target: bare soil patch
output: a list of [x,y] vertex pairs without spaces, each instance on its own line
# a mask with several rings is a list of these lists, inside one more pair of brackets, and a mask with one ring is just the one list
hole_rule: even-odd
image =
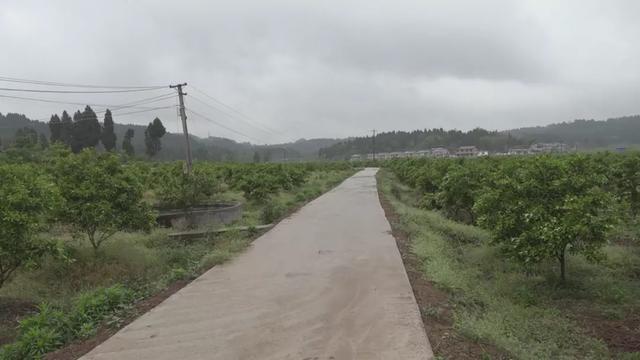
[[607,319],[603,314],[584,309],[578,312],[574,308],[570,316],[591,336],[600,339],[605,343],[612,353],[622,354],[628,352],[640,352],[640,314],[635,313],[627,314],[623,319]]
[[18,326],[18,321],[25,316],[36,312],[37,310],[36,304],[24,300],[9,298],[0,298],[0,346],[13,342],[15,339],[15,331],[8,331],[14,329]]

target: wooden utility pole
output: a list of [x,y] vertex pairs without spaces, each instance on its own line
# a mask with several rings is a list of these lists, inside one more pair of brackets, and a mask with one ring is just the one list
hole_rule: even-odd
[[372,131],[373,134],[372,139],[372,148],[373,160],[376,160],[376,154],[375,143],[376,131],[374,128]]
[[182,87],[187,85],[187,83],[181,83],[183,84],[171,85],[170,84],[170,88],[177,88],[179,99],[179,111],[182,122],[183,132],[185,136],[186,146],[186,168],[187,174],[191,174],[192,164],[192,159],[190,141],[187,125],[187,118],[185,110],[184,101],[183,97],[188,94],[183,92]]

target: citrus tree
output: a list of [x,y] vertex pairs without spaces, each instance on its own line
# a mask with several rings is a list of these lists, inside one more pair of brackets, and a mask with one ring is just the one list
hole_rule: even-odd
[[86,149],[76,155],[67,153],[60,156],[57,160],[55,166],[55,175],[57,184],[63,199],[62,205],[59,209],[59,217],[61,221],[70,224],[77,232],[86,234],[91,246],[97,251],[101,244],[118,231],[131,230],[149,230],[153,222],[153,217],[149,206],[142,202],[143,188],[133,172],[121,165],[118,157],[112,153],[98,154],[92,149]]
[[158,184],[158,196],[162,205],[166,207],[187,208],[203,204],[221,190],[221,182],[218,175],[214,169],[204,164],[196,164],[193,169],[192,173],[188,174],[184,171],[182,161],[162,168],[162,183]]
[[11,278],[12,274],[22,265],[28,262],[36,260],[49,248],[46,243],[37,237],[37,233],[40,229],[44,219],[54,207],[58,198],[53,184],[34,167],[29,165],[9,164],[0,164],[0,287]]
[[479,224],[492,231],[494,242],[500,245],[505,254],[525,265],[537,263],[549,258],[558,260],[561,279],[566,279],[566,253],[582,254],[589,260],[597,260],[601,254],[600,250],[606,241],[606,234],[616,219],[612,210],[613,196],[601,189],[607,179],[591,170],[589,159],[583,155],[565,157],[546,156],[529,159],[504,160],[508,162],[496,174],[493,186],[484,189],[474,208],[478,215]]

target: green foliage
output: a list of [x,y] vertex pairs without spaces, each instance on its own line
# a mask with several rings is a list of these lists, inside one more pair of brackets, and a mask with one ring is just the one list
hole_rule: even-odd
[[44,354],[57,349],[74,339],[87,337],[94,333],[96,328],[104,319],[126,309],[136,298],[135,292],[120,285],[115,285],[108,288],[102,288],[80,295],[75,301],[71,310],[67,313],[46,303],[40,305],[37,314],[26,317],[20,321],[17,341],[13,344],[6,346],[0,350],[0,360],[14,360],[41,359]]
[[111,111],[108,108],[105,113],[102,131],[101,136],[101,141],[106,151],[111,151],[115,149],[116,145],[116,141],[117,139],[114,130],[114,124]]
[[[421,150],[436,147],[457,147],[467,145],[475,145],[482,149],[493,151],[504,151],[512,146],[530,144],[528,139],[512,137],[508,132],[490,131],[478,128],[465,132],[458,130],[446,130],[434,128],[425,130],[417,130],[409,132],[401,131],[383,132],[376,135],[375,142],[377,152],[387,152],[413,150]],[[372,152],[372,137],[354,137],[320,150],[320,156],[329,159],[346,159],[353,154],[366,154]]]
[[[612,300],[597,292],[618,294],[626,303],[617,310],[632,306],[628,313],[633,313],[633,294],[637,294],[637,282],[626,284],[620,281],[614,286],[610,285],[613,279],[606,266],[588,264],[580,257],[571,257],[576,277],[579,281],[558,286],[557,281],[545,277],[546,272],[543,267],[525,272],[490,246],[488,235],[480,242],[473,238],[466,238],[485,232],[473,226],[457,224],[466,230],[466,234],[454,228],[455,223],[445,218],[439,213],[416,208],[401,201],[391,191],[392,178],[384,170],[379,180],[381,191],[390,201],[398,217],[392,226],[398,227],[408,234],[413,252],[421,262],[418,268],[434,284],[448,293],[453,315],[455,336],[463,336],[475,341],[491,343],[506,354],[508,358],[527,359],[601,359],[612,358],[610,352],[602,341],[591,337],[566,313],[571,312],[580,313],[600,308],[600,302],[611,304]],[[427,315],[437,316],[437,310],[424,308]],[[619,262],[621,254],[609,254]],[[625,277],[633,277],[633,269]],[[617,273],[616,278],[621,280],[623,275]],[[400,188],[400,192],[411,191]],[[630,291],[630,295],[619,295]]]
[[39,140],[37,131],[34,129],[29,127],[25,127],[17,130],[15,136],[15,147],[24,149],[35,148],[38,144],[38,140]]
[[20,266],[28,262],[36,261],[49,247],[35,236],[40,229],[43,219],[56,203],[58,198],[56,190],[48,179],[34,166],[26,165],[16,165],[0,164],[0,217],[0,287],[4,284]]
[[57,114],[53,114],[55,115],[52,115],[48,124],[50,131],[50,139],[52,143],[62,141],[62,123],[59,116]]
[[74,114],[73,121],[73,125],[71,128],[71,133],[70,146],[73,152],[77,153],[86,148],[95,147],[99,143],[101,135],[101,127],[96,114],[87,104],[83,112],[78,111]]
[[271,199],[265,203],[261,215],[261,219],[264,224],[268,224],[272,223],[282,217],[285,213],[287,209],[281,202],[275,199]]
[[92,324],[97,325],[98,322],[110,315],[122,309],[128,304],[134,301],[136,297],[135,292],[120,285],[115,285],[110,287],[97,289],[80,295],[76,300],[73,308],[69,317],[73,329],[81,329],[82,325],[87,324]]
[[72,141],[74,129],[74,124],[72,119],[69,115],[65,109],[60,118],[61,125],[60,126],[60,136],[58,140],[64,144],[70,147]]
[[156,117],[148,126],[145,132],[145,138],[146,154],[150,157],[155,156],[161,149],[161,143],[160,139],[166,134],[166,130],[162,123],[160,119]]
[[559,261],[561,277],[565,274],[564,264],[565,252],[578,253],[596,261],[600,256],[599,251],[606,242],[609,231],[617,218],[631,223],[635,216],[640,198],[638,194],[640,181],[640,155],[636,153],[618,154],[602,153],[598,154],[570,154],[559,156],[515,157],[492,157],[473,159],[400,159],[385,163],[399,179],[419,192],[420,204],[423,208],[440,210],[450,218],[469,223],[478,223],[493,233],[495,242],[500,245],[506,255],[518,260],[526,266],[551,258]]
[[55,178],[64,201],[59,210],[59,219],[73,226],[76,231],[86,234],[93,248],[97,250],[101,244],[117,231],[132,230],[149,230],[153,221],[153,217],[149,208],[142,200],[142,186],[131,171],[121,165],[117,156],[110,154],[98,154],[92,150],[85,150],[79,154],[64,156],[58,159],[55,168]]
[[195,164],[191,174],[187,174],[181,161],[168,166],[163,166],[162,179],[158,188],[158,195],[162,206],[172,208],[187,208],[203,204],[209,199],[221,190],[221,182],[218,174],[216,170],[203,164]]
[[586,156],[576,156],[568,158],[544,156],[521,162],[518,168],[499,173],[494,186],[485,188],[475,207],[480,216],[479,223],[493,231],[496,241],[507,255],[522,262],[526,267],[552,257],[560,262],[562,280],[565,276],[565,251],[584,255],[589,259],[599,259],[600,250],[606,241],[606,235],[614,221],[611,195],[601,189],[607,179],[593,172]]
[[126,155],[131,156],[135,155],[135,150],[132,143],[132,140],[134,136],[134,130],[130,128],[126,131],[123,141],[122,146],[122,148]]
[[449,168],[440,185],[440,190],[437,196],[436,200],[438,204],[448,216],[456,220],[468,223],[475,223],[476,215],[473,209],[477,194],[485,183],[483,178],[487,175],[486,167],[477,166],[478,162],[468,162],[470,163],[455,164]]

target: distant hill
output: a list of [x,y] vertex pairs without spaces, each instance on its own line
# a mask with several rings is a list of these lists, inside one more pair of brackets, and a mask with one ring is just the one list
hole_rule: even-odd
[[[433,129],[426,130],[382,132],[376,135],[375,142],[376,152],[389,152],[430,149],[436,147],[444,147],[449,148],[470,145],[474,145],[484,150],[503,152],[514,146],[530,144],[526,139],[519,139],[507,133],[495,131],[489,131],[479,128],[466,132],[455,130]],[[346,159],[355,154],[366,154],[371,152],[373,147],[373,140],[371,136],[350,138],[326,148],[320,150],[320,156],[329,159]]]
[[[233,161],[252,161],[256,150],[262,159],[266,158],[272,161],[281,161],[284,157],[285,149],[287,160],[310,160],[317,159],[319,150],[337,143],[339,139],[301,139],[295,142],[271,145],[255,145],[248,143],[240,143],[230,139],[217,137],[202,138],[191,135],[193,158],[198,160]],[[32,128],[50,138],[50,130],[46,122],[32,120],[21,114],[9,113],[5,115],[0,113],[0,146],[7,146],[12,143],[17,130],[26,127]],[[184,158],[184,135],[175,133],[167,133],[162,139],[162,149],[155,158],[159,160],[171,160]],[[144,132],[147,126],[130,124],[121,124],[115,123],[115,130],[117,141],[117,148],[121,148],[122,140],[127,129],[132,128],[135,133],[133,142],[136,154],[144,154]]]
[[[603,120],[578,120],[545,126],[522,128],[503,131],[489,131],[482,129],[476,129],[466,132],[455,130],[448,131],[441,129],[419,130],[409,132],[401,131],[384,132],[377,135],[375,141],[377,152],[386,152],[429,149],[435,147],[455,148],[461,146],[473,145],[483,150],[498,152],[503,152],[514,146],[526,146],[536,142],[560,142],[582,149],[613,148],[619,146],[640,145],[640,115]],[[354,154],[366,154],[372,151],[373,144],[371,136],[350,138],[320,150],[321,157],[332,159],[345,159]]]
[[570,122],[566,122],[544,126],[515,129],[509,131],[512,135],[533,140],[537,142],[563,142],[579,148],[586,149],[621,146],[636,145],[640,144],[640,115],[636,115],[617,118],[611,118],[603,121],[593,120],[577,120]]

